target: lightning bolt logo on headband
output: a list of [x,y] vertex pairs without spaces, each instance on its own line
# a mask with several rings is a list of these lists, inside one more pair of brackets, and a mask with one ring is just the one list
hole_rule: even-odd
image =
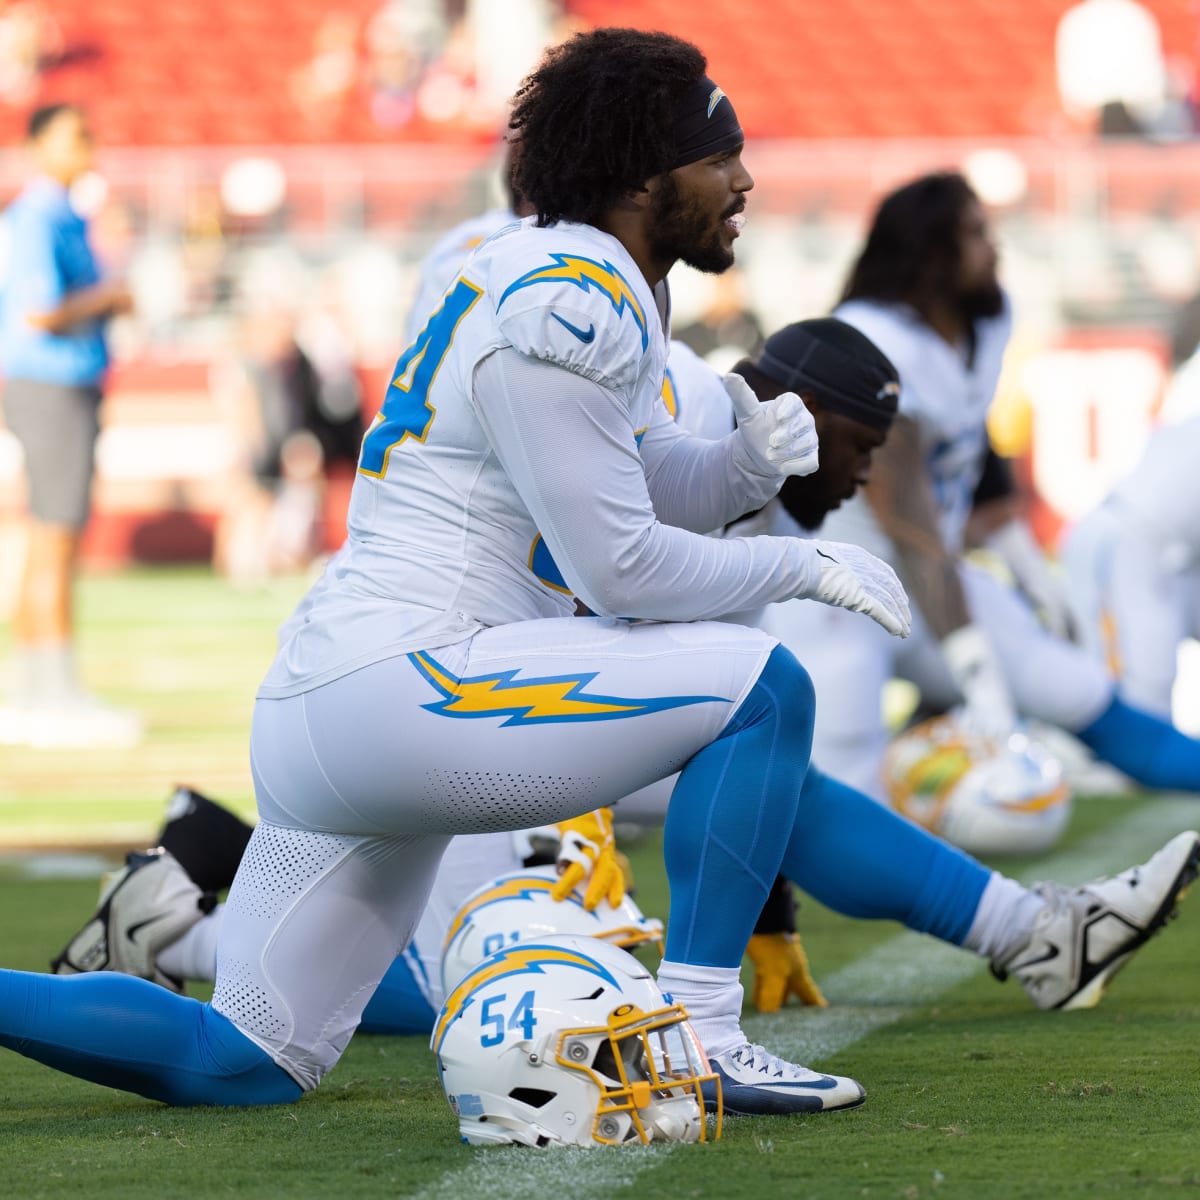
[[605,296],[619,316],[628,311],[639,328],[643,351],[647,348],[649,339],[645,314],[631,286],[622,274],[611,263],[598,261],[576,255],[554,253],[549,255],[554,264],[527,272],[506,288],[497,306],[497,312],[510,295],[519,290],[540,283],[566,281],[586,292],[594,290]]
[[710,119],[719,101],[727,97],[721,87],[717,86],[712,91],[709,97],[706,115]]
[[642,699],[590,694],[585,690],[598,673],[519,679],[517,669],[469,679],[458,679],[425,651],[408,654],[409,660],[442,695],[443,699],[421,707],[439,715],[461,718],[508,717],[501,727],[525,724],[607,720],[638,716],[694,704],[727,701],[715,696],[679,696]]
[[542,974],[545,965],[560,964],[571,966],[593,974],[614,987],[619,987],[617,981],[601,963],[581,952],[535,943],[528,943],[499,951],[471,972],[455,987],[446,1000],[431,1038],[431,1050],[438,1052],[449,1028],[469,1007],[477,991],[488,984],[515,974],[529,972]]

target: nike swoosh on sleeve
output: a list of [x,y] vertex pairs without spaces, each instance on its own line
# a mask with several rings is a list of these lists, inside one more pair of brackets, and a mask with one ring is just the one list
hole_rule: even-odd
[[555,313],[550,314],[565,328],[585,344],[593,342],[596,336],[594,324],[590,324],[586,330],[581,329]]

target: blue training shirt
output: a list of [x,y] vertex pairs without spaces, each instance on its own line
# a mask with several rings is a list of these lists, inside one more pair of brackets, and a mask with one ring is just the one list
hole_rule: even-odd
[[101,275],[87,239],[87,224],[70,205],[67,188],[55,181],[41,176],[29,184],[12,203],[3,217],[8,227],[9,261],[0,300],[0,372],[4,377],[73,386],[98,385],[109,361],[102,319],[89,320],[58,334],[34,328],[27,319],[30,314],[49,312],[58,306],[69,293],[98,283]]

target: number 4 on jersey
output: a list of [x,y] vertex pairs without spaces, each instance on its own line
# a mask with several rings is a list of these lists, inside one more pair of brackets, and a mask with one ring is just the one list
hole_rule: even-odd
[[436,411],[428,400],[428,394],[460,323],[482,294],[481,289],[459,277],[413,343],[400,358],[382,407],[363,440],[358,469],[361,473],[382,479],[386,474],[391,450],[410,437],[425,442]]

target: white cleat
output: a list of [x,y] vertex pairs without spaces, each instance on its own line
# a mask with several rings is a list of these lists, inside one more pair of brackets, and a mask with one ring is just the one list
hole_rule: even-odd
[[51,964],[53,974],[71,974],[108,970],[145,978],[175,991],[183,991],[183,982],[157,968],[157,955],[215,907],[215,895],[201,891],[169,852],[159,848],[129,853],[125,866],[105,878],[96,912]]
[[144,734],[144,724],[141,717],[133,711],[111,707],[84,693],[78,693],[52,705],[0,707],[0,745],[28,746],[37,749],[129,749],[139,744]]
[[1037,884],[1035,889],[1047,902],[1039,913],[1028,941],[1001,960],[992,962],[992,971],[999,979],[1014,975],[1039,1009],[1089,1009],[1099,1003],[1109,982],[1134,954],[1159,929],[1175,914],[1177,905],[1196,876],[1200,859],[1200,834],[1190,831],[1177,835],[1144,864],[1072,889],[1057,884]]
[[[865,1091],[860,1084],[849,1078],[818,1073],[776,1057],[759,1045],[746,1043],[723,1054],[710,1058],[710,1065],[719,1082],[725,1114],[739,1115],[784,1115],[835,1110],[856,1107],[865,1101]],[[714,1084],[704,1083],[703,1087],[707,1110],[714,1111],[716,1107],[716,1090]]]
[[2,706],[0,710],[0,745],[16,746],[26,744],[28,738],[29,724],[29,711],[27,707],[9,706]]
[[144,734],[144,724],[141,717],[133,711],[108,706],[89,696],[81,695],[70,702],[55,706],[31,709],[26,718],[24,743],[38,749],[129,749],[138,745]]

